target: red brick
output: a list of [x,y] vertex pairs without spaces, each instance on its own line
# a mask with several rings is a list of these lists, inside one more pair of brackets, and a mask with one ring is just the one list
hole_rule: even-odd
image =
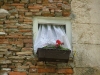
[[36,13],[34,12],[39,12],[41,10],[37,9],[30,9],[31,12]]
[[24,19],[24,22],[32,22],[32,19]]
[[0,24],[3,24],[5,22],[1,21],[0,20]]
[[41,75],[43,74],[35,73],[29,73],[29,75]]
[[4,5],[0,7],[7,10],[11,10],[11,8],[9,6],[5,5]]
[[15,41],[15,44],[19,47],[23,47],[23,41]]
[[22,6],[17,6],[15,7],[20,9],[21,8],[25,8]]
[[23,38],[27,38],[24,36],[14,35],[8,36],[10,35],[6,36],[6,38],[21,38],[19,39]]
[[39,68],[38,71],[38,73],[55,73],[56,71],[56,69],[52,68]]
[[17,26],[6,25],[5,27],[8,28],[17,28]]
[[6,18],[6,15],[4,14],[1,15],[0,13],[0,19]]
[[24,48],[26,47],[22,48],[22,51],[32,51],[34,49],[32,48]]
[[3,43],[7,44],[8,43],[8,39],[0,39],[0,44],[5,44]]
[[24,6],[24,4],[22,3],[13,3],[10,5],[15,6]]
[[41,5],[35,4],[37,5],[29,5],[28,8],[31,9],[42,9],[44,7]]
[[32,12],[25,12],[25,16],[30,16],[31,17],[32,16]]
[[24,39],[24,43],[33,43],[33,39]]
[[65,16],[65,17],[70,15],[70,12],[63,12],[62,15]]
[[32,25],[22,24],[19,26],[17,27],[21,29],[24,28],[32,28]]
[[9,75],[27,75],[26,72],[9,72]]
[[61,7],[62,5],[62,3],[57,3],[57,6]]
[[58,1],[60,3],[64,0],[55,0],[53,1],[57,3]]
[[16,9],[20,12],[28,12],[28,10],[24,8]]
[[33,46],[33,44],[31,44],[27,43],[26,45],[25,43],[25,47],[32,48]]
[[43,4],[48,4],[50,2],[47,0],[43,0]]
[[25,24],[34,24],[31,22],[22,22]]
[[32,32],[32,30],[30,29],[19,29],[19,32]]
[[22,19],[18,19],[18,21],[19,23],[25,21]]
[[[24,16],[25,12],[23,11],[24,12],[20,11],[19,10],[18,14]],[[23,17],[18,17],[21,18]]]
[[69,68],[65,68],[67,69],[59,69],[58,68],[57,73],[64,73],[69,74],[73,74],[73,69]]

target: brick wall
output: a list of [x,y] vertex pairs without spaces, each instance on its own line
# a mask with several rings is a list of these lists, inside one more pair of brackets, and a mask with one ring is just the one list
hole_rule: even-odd
[[32,37],[33,37],[32,32],[32,26],[34,21],[33,20],[33,16],[38,16],[55,17],[60,17],[62,16],[67,17],[70,15],[71,7],[70,9],[70,4],[68,0],[0,0],[0,8],[5,9],[8,11],[9,11],[10,15],[5,16],[5,15],[0,16],[0,30],[4,31],[7,34],[5,35],[0,35],[0,75],[36,75],[56,75],[60,74],[67,75],[72,75],[73,71],[71,67],[66,64],[68,63],[53,63],[55,62],[49,63],[39,62],[38,63],[37,58],[34,57]]

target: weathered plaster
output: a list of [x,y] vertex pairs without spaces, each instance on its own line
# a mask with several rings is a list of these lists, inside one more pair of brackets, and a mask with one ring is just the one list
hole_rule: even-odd
[[73,51],[75,51],[74,61],[75,65],[74,71],[74,75],[100,75],[100,48],[100,32],[99,34],[100,30],[100,9],[99,11],[100,5],[100,0],[72,0],[71,6],[72,10],[72,12],[74,15],[74,19],[72,21],[72,36],[73,42],[72,40],[73,44]]

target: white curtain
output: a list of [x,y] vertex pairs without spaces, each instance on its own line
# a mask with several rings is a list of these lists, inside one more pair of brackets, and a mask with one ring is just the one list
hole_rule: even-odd
[[36,53],[38,48],[41,48],[50,44],[55,45],[56,44],[56,40],[59,40],[64,43],[63,47],[66,48],[67,48],[71,50],[71,46],[69,42],[68,38],[65,32],[64,26],[62,25],[63,26],[59,25],[49,25],[51,24],[45,25],[41,24],[40,26],[39,24],[39,29],[38,33],[36,37],[36,39],[34,43],[34,52]]

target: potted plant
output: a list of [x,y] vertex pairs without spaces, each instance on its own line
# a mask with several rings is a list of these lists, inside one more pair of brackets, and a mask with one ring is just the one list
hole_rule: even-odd
[[49,45],[42,48],[38,48],[37,52],[37,56],[39,60],[39,61],[43,61],[54,62],[68,62],[70,53],[71,53],[71,50],[67,49],[68,48],[63,48],[62,45],[65,44],[60,41],[60,40],[56,40],[56,44],[54,45]]

